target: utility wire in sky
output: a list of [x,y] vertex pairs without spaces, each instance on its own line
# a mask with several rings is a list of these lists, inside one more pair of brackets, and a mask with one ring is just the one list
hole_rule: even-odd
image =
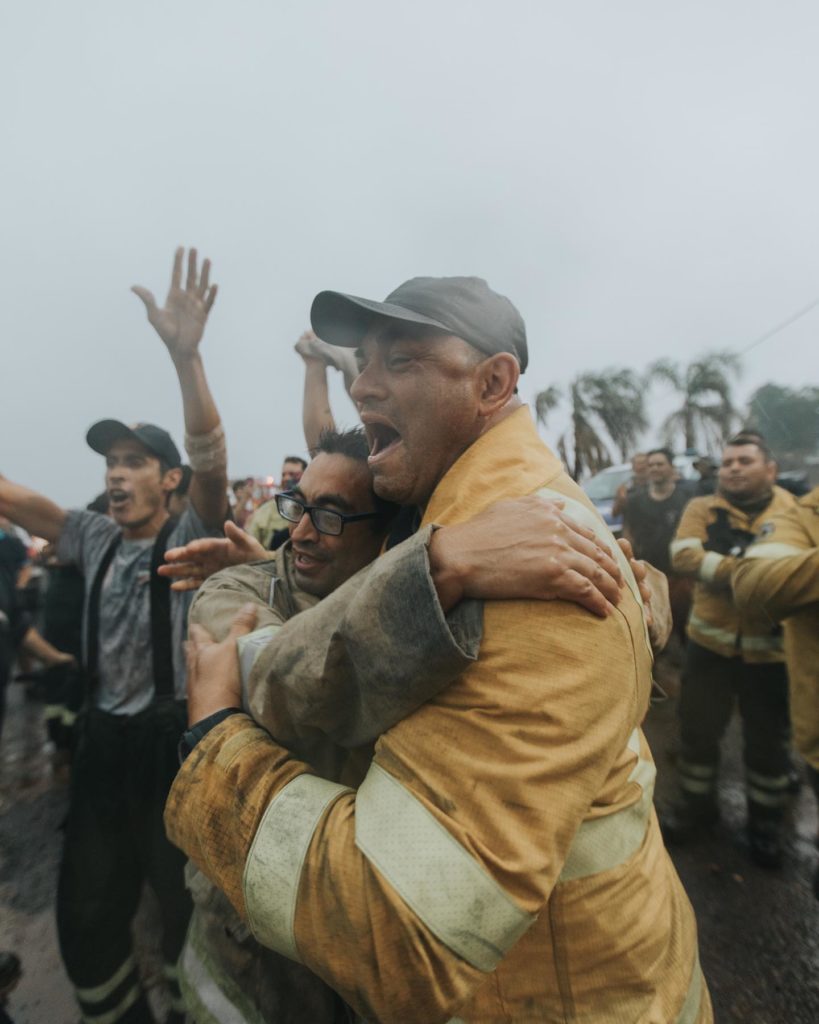
[[801,318],[819,305],[819,297],[809,304],[799,310],[783,321],[761,335],[744,348],[738,351],[737,355],[743,355],[772,337]]

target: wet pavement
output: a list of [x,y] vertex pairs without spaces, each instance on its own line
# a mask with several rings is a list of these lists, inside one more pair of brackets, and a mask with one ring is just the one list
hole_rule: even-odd
[[[720,793],[723,818],[710,837],[670,852],[698,915],[702,966],[710,986],[717,1022],[757,1024],[815,1024],[819,1019],[819,903],[812,895],[812,877],[816,862],[817,813],[813,796],[806,786],[794,801],[786,864],[781,871],[764,871],[749,862],[743,842],[744,806],[739,732],[735,720],[726,741]],[[10,686],[8,715],[0,753],[0,949],[14,949],[23,960],[24,977],[8,1003],[14,1024],[76,1024],[81,1019],[57,952],[53,907],[61,839],[60,826],[66,811],[67,785],[51,768],[40,704],[26,699],[21,684]],[[658,766],[658,804],[674,798],[673,758],[676,739],[676,702],[673,698],[652,708],[645,726]],[[161,1020],[160,963],[145,936],[152,930],[144,924],[137,929],[143,973]],[[673,666],[663,665],[661,682],[672,693],[677,686]],[[152,920],[150,900],[143,908],[143,922]]]
[[[690,845],[669,848],[676,867],[694,907],[699,927],[701,963],[712,995],[716,1021],[749,1024],[815,1024],[819,1019],[819,902],[813,897],[812,880],[819,858],[816,847],[817,825],[816,801],[807,783],[791,805],[785,866],[780,871],[763,870],[749,861],[745,844],[745,802],[739,721],[735,716],[724,743],[719,796],[722,819],[711,834]],[[675,799],[676,789],[673,762],[677,744],[676,698],[672,695],[665,703],[653,705],[644,726],[658,766],[656,801],[659,807]],[[659,665],[658,679],[671,695],[677,692],[677,673],[666,660]]]
[[[9,686],[7,715],[0,750],[0,950],[13,950],[22,959],[23,977],[9,998],[7,1010],[15,1024],[79,1024],[81,1016],[58,953],[54,905],[62,840],[61,826],[66,814],[68,798],[67,774],[52,767],[53,751],[47,742],[41,703],[27,698],[22,683]],[[169,1006],[154,923],[158,916],[153,895],[146,890],[135,923],[135,945],[143,982],[158,1022],[163,1020]]]

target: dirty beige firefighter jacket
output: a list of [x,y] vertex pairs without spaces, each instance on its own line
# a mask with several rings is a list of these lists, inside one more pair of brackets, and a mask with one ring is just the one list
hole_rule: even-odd
[[[520,409],[478,439],[444,476],[427,506],[424,523],[457,524],[499,499],[534,493],[563,498],[571,515],[595,529],[620,562],[629,587],[615,612],[603,621],[567,602],[487,601],[479,656],[453,683],[381,735],[365,780],[356,790],[322,779],[249,718],[235,714],[206,735],[183,764],[169,796],[165,817],[169,835],[225,892],[260,941],[315,970],[368,1022],[506,1024],[582,1020],[588,1024],[702,1024],[712,1020],[709,996],[700,970],[694,914],[661,840],[652,800],[655,766],[640,726],[649,704],[652,661],[639,594],[628,564],[596,511],[539,439],[527,409]],[[311,662],[326,666],[328,681],[361,666],[377,689],[380,664],[368,658],[375,622],[357,620],[358,602],[348,584],[286,625],[304,629]],[[276,649],[262,646],[242,666],[249,679],[282,676]],[[381,587],[385,600],[400,601],[384,558],[372,566],[368,583]],[[367,718],[353,705],[344,713],[349,725]],[[298,662],[283,662],[286,675],[298,670]]]
[[[741,553],[767,520],[790,507],[795,500],[787,491],[774,486],[770,504],[759,514],[749,515],[718,494],[693,498],[686,507],[670,547],[672,565],[675,572],[695,579],[694,595],[686,633],[697,644],[724,657],[740,656],[748,663],[782,662],[784,658],[781,630],[770,618],[751,607],[740,610],[735,603],[731,587],[731,576]],[[737,545],[732,547],[732,532]]]
[[[337,1019],[337,997],[324,982],[304,966],[261,945],[221,891],[189,861],[185,875],[195,906],[179,966],[180,985],[196,1024],[303,1024],[330,1024]],[[368,713],[373,738],[416,707],[430,692],[430,686],[444,687],[477,655],[482,625],[481,606],[469,601],[444,618],[432,585],[426,550],[432,530],[426,529],[411,539],[398,554],[389,557],[396,587],[413,596],[416,612],[411,629],[402,608],[385,603],[376,587],[369,590],[373,604],[368,617],[379,622],[378,642],[384,646],[379,682],[382,688],[391,684],[395,695],[388,716],[376,719],[374,707]],[[191,621],[204,626],[216,639],[224,639],[239,608],[251,601],[257,606],[257,629],[243,644],[246,659],[259,642],[275,642],[284,661],[302,650],[303,638],[298,630],[279,632],[286,622],[319,601],[297,588],[289,542],[268,561],[232,568],[209,578],[199,591],[191,610]],[[312,678],[305,671],[279,681],[274,693],[260,679],[245,689],[243,704],[273,734],[286,735],[296,751],[324,778],[359,784],[372,757],[372,743],[352,751],[344,730],[336,723],[337,744],[315,728],[316,715],[330,716],[336,700],[320,672]],[[298,736],[290,726],[297,721],[301,724]]]

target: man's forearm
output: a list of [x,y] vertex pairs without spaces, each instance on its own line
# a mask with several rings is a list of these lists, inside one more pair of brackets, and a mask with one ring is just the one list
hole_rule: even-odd
[[316,447],[323,430],[335,430],[335,424],[329,402],[327,375],[327,368],[323,362],[317,359],[305,359],[305,372],[302,415],[304,435],[308,451],[312,452]]
[[197,354],[178,356],[173,359],[181,390],[185,428],[187,434],[194,436],[206,434],[215,429],[220,423],[220,418],[207,381],[201,357]]
[[746,556],[738,561],[732,577],[735,600],[740,610],[760,609],[775,621],[780,621],[807,606],[819,602],[819,549],[814,548],[799,552],[794,548],[791,553],[781,553],[785,545],[769,543],[761,543],[750,548]]
[[174,358],[182,396],[185,428],[185,444],[193,474],[190,491],[191,502],[204,523],[209,526],[220,526],[226,514],[227,463],[224,436],[221,429],[220,417],[210,390],[201,357],[197,353]]
[[66,512],[47,497],[0,476],[0,514],[21,526],[32,535],[43,538],[53,543],[58,540],[65,521]]

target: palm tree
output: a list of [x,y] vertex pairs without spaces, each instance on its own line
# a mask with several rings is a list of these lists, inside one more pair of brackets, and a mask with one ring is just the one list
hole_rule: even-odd
[[578,380],[588,411],[601,422],[623,461],[633,452],[640,434],[648,426],[644,408],[644,390],[641,380],[630,370],[624,369],[609,369],[600,374],[585,373]]
[[545,426],[549,414],[559,403],[562,396],[560,388],[554,385],[551,385],[535,395],[535,408],[536,418],[539,423]]
[[[611,369],[599,374],[589,373],[578,375],[570,385],[571,418],[572,422],[570,436],[562,435],[558,442],[558,451],[566,465],[570,465],[567,448],[570,440],[573,456],[572,476],[577,480],[587,468],[594,472],[612,463],[608,440],[611,440],[624,461],[635,445],[640,432],[647,426],[644,410],[641,383],[628,369]],[[548,414],[559,401],[560,391],[553,386],[535,396],[535,408],[538,421],[545,424]]]
[[735,353],[725,351],[707,354],[686,366],[666,359],[655,362],[647,369],[646,384],[654,380],[664,380],[683,396],[682,406],[666,417],[661,428],[666,442],[672,445],[674,437],[682,433],[686,449],[694,449],[700,437],[707,451],[719,448],[730,435],[737,414],[731,399],[730,374],[739,375],[742,369],[740,357]]

